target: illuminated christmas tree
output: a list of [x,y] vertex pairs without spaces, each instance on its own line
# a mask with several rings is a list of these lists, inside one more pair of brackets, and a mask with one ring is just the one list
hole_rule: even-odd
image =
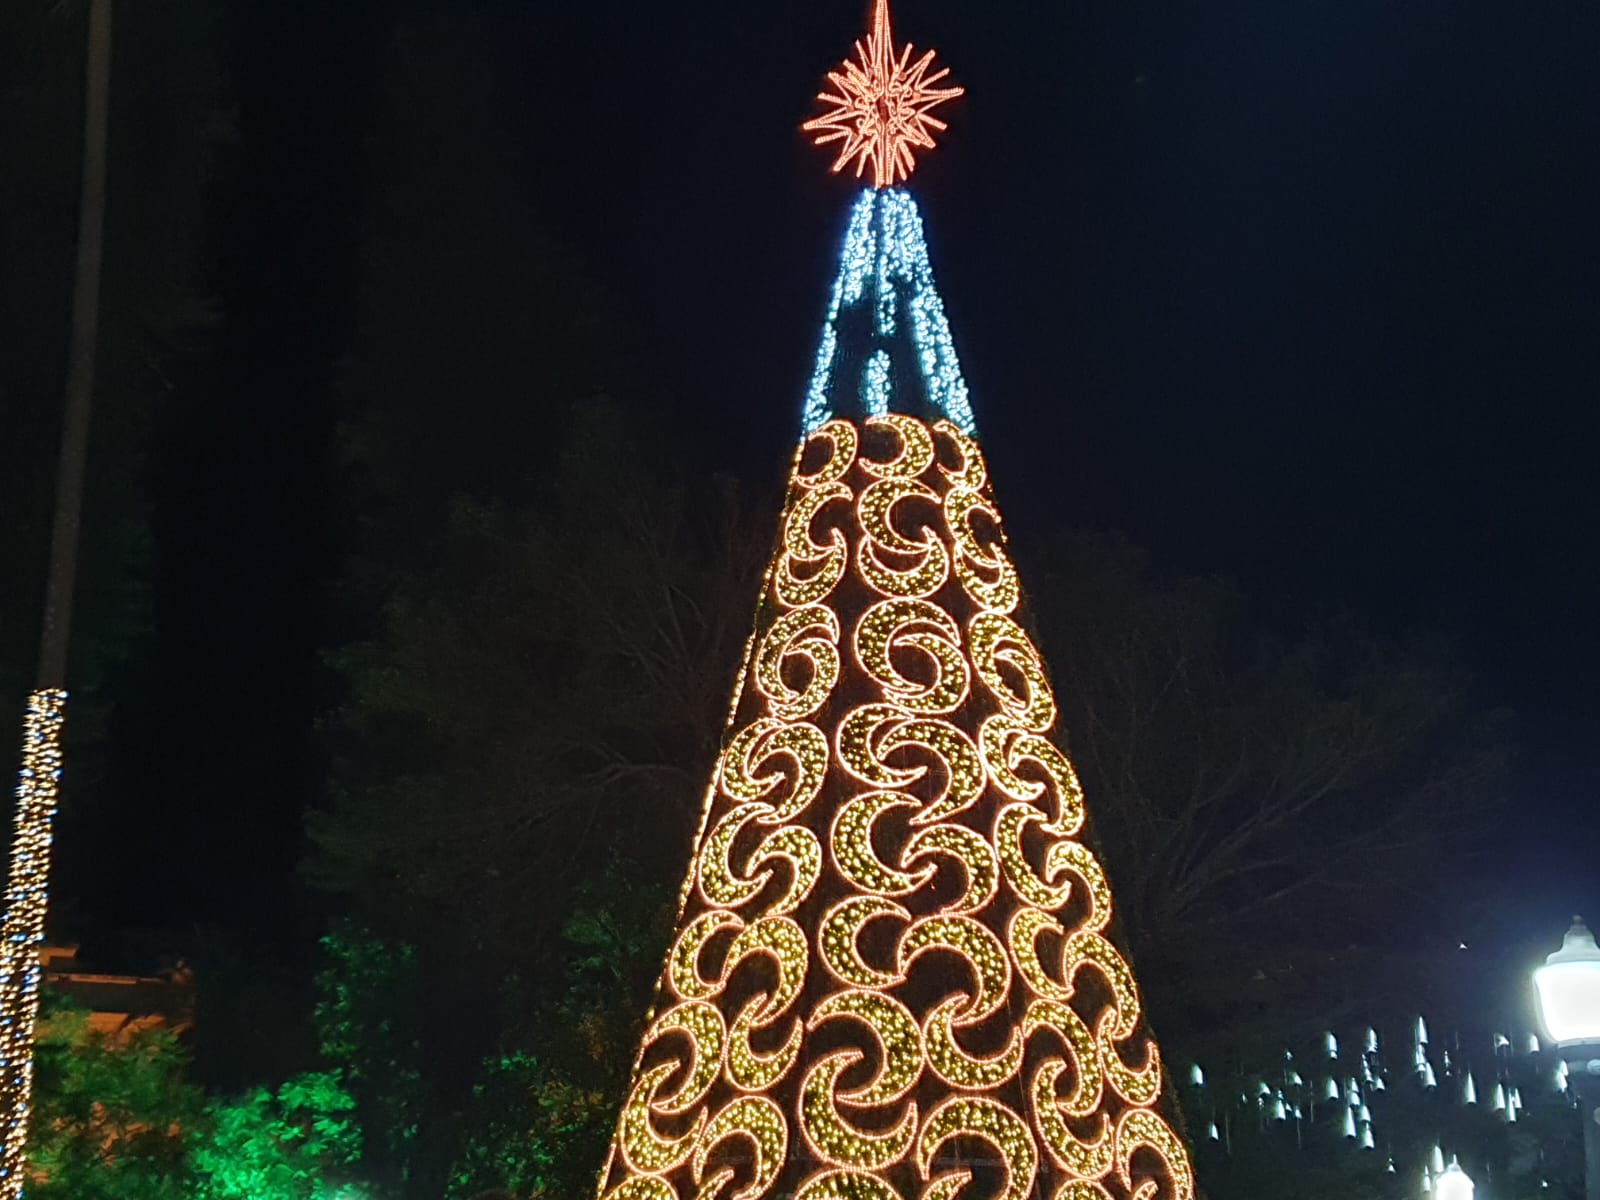
[[1195,1195],[1187,1151],[1162,1113],[1163,1075],[1129,965],[1109,935],[1113,891],[1083,835],[1086,805],[1071,764],[1052,736],[1057,710],[1042,660],[1016,616],[1021,599],[913,197],[895,187],[943,125],[929,111],[961,90],[936,87],[945,73],[893,46],[885,0],[878,0],[871,34],[831,80],[830,111],[805,126],[841,149],[834,169],[872,167],[874,185],[854,205],[818,351],[784,513],[683,890],[678,927],[599,1189],[606,1200],[949,1200],[953,1197],[1181,1200]]

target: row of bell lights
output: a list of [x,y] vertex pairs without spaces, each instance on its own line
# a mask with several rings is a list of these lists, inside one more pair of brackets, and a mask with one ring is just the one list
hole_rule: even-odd
[[[1546,963],[1533,972],[1533,982],[1541,1023],[1562,1056],[1558,1079],[1563,1090],[1576,1093],[1586,1130],[1586,1196],[1600,1196],[1600,1136],[1587,1126],[1600,1123],[1600,948],[1581,917],[1575,916],[1560,949],[1547,956]],[[1473,1200],[1475,1186],[1453,1157],[1450,1167],[1439,1173],[1437,1158],[1424,1173],[1423,1192],[1434,1200]]]
[[[1583,921],[1575,917],[1561,947],[1533,975],[1541,1023],[1562,1057],[1550,1080],[1559,1092],[1574,1094],[1574,1072],[1579,1072],[1600,1106],[1600,949]],[[1348,1075],[1342,1088],[1335,1073],[1328,1070],[1319,1089],[1311,1087],[1296,1067],[1293,1054],[1285,1050],[1282,1086],[1274,1088],[1265,1078],[1257,1081],[1254,1098],[1241,1092],[1240,1103],[1275,1121],[1302,1121],[1314,1115],[1315,1099],[1340,1105],[1343,1136],[1366,1149],[1376,1149],[1372,1117],[1362,1094],[1386,1091],[1376,1029],[1367,1028],[1361,1059],[1361,1079]],[[1447,1166],[1440,1148],[1435,1144],[1422,1171],[1421,1194],[1431,1200],[1472,1200],[1476,1186],[1453,1155]],[[1424,1089],[1437,1088],[1439,1079],[1431,1058],[1427,1023],[1419,1015],[1414,1029],[1412,1064]],[[1524,1105],[1518,1088],[1497,1079],[1489,1097],[1490,1109],[1514,1123]],[[1471,1069],[1462,1072],[1461,1099],[1464,1104],[1479,1104],[1478,1086]],[[1324,1053],[1329,1064],[1340,1062],[1339,1039],[1331,1031],[1324,1034]],[[1194,1088],[1206,1087],[1204,1070],[1198,1063],[1191,1065],[1189,1081]],[[1496,1033],[1493,1040],[1496,1057],[1512,1049],[1511,1037]],[[1536,1034],[1526,1036],[1527,1053],[1538,1053],[1542,1047]],[[1456,1073],[1448,1049],[1440,1055],[1446,1076]],[[1215,1118],[1208,1124],[1208,1139],[1222,1140]],[[1600,1121],[1600,1107],[1591,1118]],[[1396,1170],[1391,1158],[1387,1170]]]

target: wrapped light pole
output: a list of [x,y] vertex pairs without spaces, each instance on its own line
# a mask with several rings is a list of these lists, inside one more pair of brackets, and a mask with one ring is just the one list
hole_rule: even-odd
[[37,684],[27,699],[5,911],[0,931],[0,1200],[20,1200],[25,1185],[27,1136],[32,1097],[34,1037],[39,1002],[40,948],[43,941],[66,702],[65,676],[76,571],[96,349],[106,190],[108,105],[112,38],[112,0],[90,0],[88,5],[82,173],[70,341],[49,564],[45,593]]

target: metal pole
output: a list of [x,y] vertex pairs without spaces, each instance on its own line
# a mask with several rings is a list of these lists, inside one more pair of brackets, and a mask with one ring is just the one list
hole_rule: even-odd
[[1585,1158],[1585,1200],[1600,1200],[1600,1078],[1587,1082],[1586,1089],[1580,1091],[1580,1108],[1584,1129],[1583,1134]]
[[1569,1086],[1576,1099],[1582,1130],[1585,1164],[1585,1200],[1600,1200],[1600,1056],[1600,1044],[1587,1044],[1580,1047],[1568,1046],[1561,1048],[1568,1067]]

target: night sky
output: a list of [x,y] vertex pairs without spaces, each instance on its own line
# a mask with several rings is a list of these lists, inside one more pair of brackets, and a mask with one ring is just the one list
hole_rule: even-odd
[[[1600,507],[1593,464],[1600,427],[1600,9],[1586,0],[1521,5],[1413,0],[1228,0],[1202,5],[898,1],[896,35],[937,51],[969,94],[946,110],[952,128],[912,181],[1011,536],[1025,547],[1062,525],[1122,531],[1166,569],[1231,575],[1282,629],[1347,609],[1379,631],[1439,630],[1454,639],[1485,704],[1518,712],[1524,800],[1485,886],[1504,890],[1529,934],[1552,942],[1576,904],[1599,912],[1600,782]],[[156,649],[144,667],[167,688],[227,699],[194,718],[207,747],[189,765],[127,785],[132,810],[167,804],[160,834],[124,817],[118,837],[166,839],[190,865],[147,891],[130,918],[182,926],[213,918],[264,926],[290,894],[307,782],[315,773],[316,654],[335,503],[321,479],[335,419],[334,368],[348,336],[366,178],[361,164],[395,12],[309,2],[238,7],[231,45],[247,159],[221,237],[235,400],[188,425],[160,462]],[[796,4],[457,6],[496,32],[482,69],[498,105],[503,178],[534,221],[584,261],[688,425],[704,430],[714,458],[766,488],[787,460],[852,187],[797,132],[819,85],[864,26],[861,0]],[[205,774],[222,763],[250,766],[242,792],[220,796]],[[533,407],[506,439],[537,440],[543,415]]]

